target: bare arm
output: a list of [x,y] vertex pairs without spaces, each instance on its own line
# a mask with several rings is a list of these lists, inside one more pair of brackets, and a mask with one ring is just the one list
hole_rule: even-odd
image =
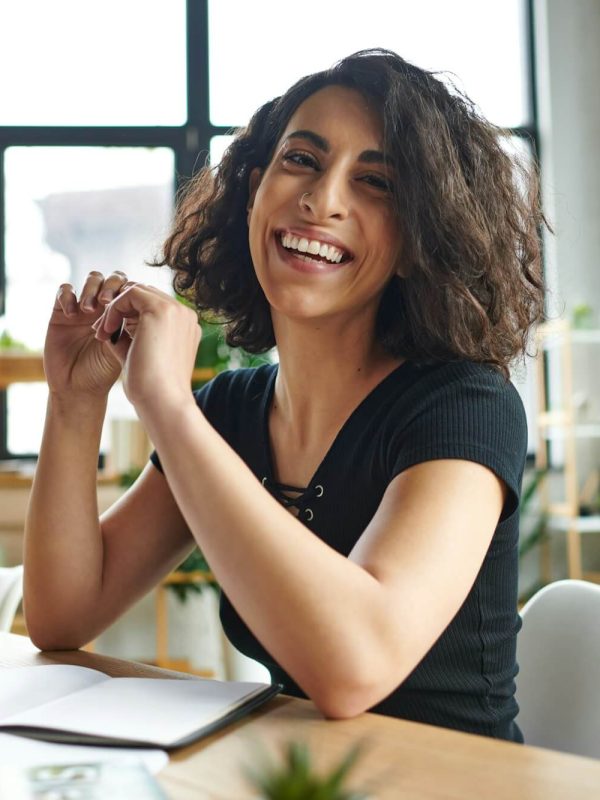
[[[37,646],[50,649],[77,647],[92,639],[153,583],[191,547],[191,538],[163,481],[158,479],[159,487],[150,487],[151,503],[138,503],[139,486],[125,503],[130,509],[129,526],[117,531],[110,512],[99,522],[96,489],[98,454],[108,392],[122,368],[107,346],[95,340],[92,324],[104,310],[99,297],[104,290],[115,295],[125,284],[125,276],[118,272],[106,279],[99,273],[90,273],[78,301],[70,284],[60,288],[50,321],[43,360],[50,390],[44,434],[25,525],[24,552],[25,574],[24,601],[28,630]],[[148,481],[157,481],[156,471],[152,468]],[[138,581],[132,580],[127,569],[137,573]],[[144,537],[151,545],[144,549]],[[135,540],[134,529],[141,535]]]
[[[412,670],[449,623],[467,595],[483,559],[502,506],[504,485],[487,469],[471,462],[451,461],[428,462],[406,471],[392,482],[374,518],[347,560],[322,542],[277,503],[192,404],[182,412],[161,414],[152,435],[159,445],[169,482],[150,464],[133,487],[102,518],[101,525],[90,510],[95,507],[95,469],[88,471],[89,496],[81,502],[79,521],[72,515],[62,541],[58,535],[63,519],[47,519],[44,534],[51,547],[30,536],[31,562],[43,571],[48,562],[69,565],[48,590],[48,577],[30,573],[31,597],[39,602],[40,631],[31,631],[36,644],[49,648],[77,647],[94,637],[173,568],[193,546],[189,525],[232,603],[261,642],[329,716],[348,716],[368,708],[392,691]],[[54,464],[41,458],[35,489],[41,509],[62,489],[53,486]],[[64,600],[62,606],[47,602],[48,591]],[[81,453],[79,436],[72,437],[72,453]],[[172,447],[173,440],[188,442],[186,448]],[[61,540],[66,552],[57,561]],[[68,488],[63,503],[73,501]],[[40,585],[46,593],[35,598]]]
[[96,467],[98,452],[91,444],[94,431],[90,428],[85,447],[81,446],[86,429],[70,413],[68,424],[48,413],[45,436],[31,495],[25,537],[25,611],[29,635],[40,649],[70,649],[82,646],[96,637],[183,560],[195,543],[163,477],[149,464],[136,482],[99,520],[96,495]]
[[[25,575],[24,590],[24,605],[28,628],[32,640],[41,647],[52,646],[54,629],[62,627],[69,631],[65,637],[65,647],[73,642],[70,630],[88,615],[101,583],[102,547],[97,508],[96,485],[99,444],[106,402],[101,400],[96,404],[66,404],[50,395],[43,439],[29,502],[25,527],[24,550]],[[75,607],[80,613],[72,614]]]
[[[234,452],[209,425],[195,406],[177,414],[148,411],[144,418],[159,452],[173,495],[229,599],[254,634],[327,716],[349,716],[366,710],[389,694],[415,667],[453,618],[472,586],[485,555],[503,505],[505,486],[488,468],[466,461],[431,461],[409,469],[391,482],[378,511],[347,560],[320,540],[273,499]],[[185,439],[188,445],[183,453],[172,447],[173,439]]]
[[[189,371],[197,343],[195,322],[185,308],[159,293],[140,286],[114,302],[118,315],[107,313],[103,341],[126,314],[132,314],[139,322],[134,338],[114,347],[125,363],[125,387],[161,456],[166,478],[148,469],[136,488],[102,522],[104,590],[97,596],[103,611],[90,610],[92,625],[103,624],[161,573],[180,545],[180,554],[189,546],[188,528],[204,552],[225,592],[254,634],[327,716],[342,717],[357,714],[387,696],[413,669],[454,616],[474,582],[497,524],[506,491],[502,482],[487,468],[466,461],[433,461],[410,468],[391,482],[378,511],[347,559],[322,542],[276,502],[201,414],[189,392]],[[150,525],[147,542],[139,514],[146,513]],[[152,522],[157,508],[165,524]],[[146,547],[145,561],[136,560]],[[173,516],[175,503],[182,517]],[[169,364],[168,381],[163,374]]]

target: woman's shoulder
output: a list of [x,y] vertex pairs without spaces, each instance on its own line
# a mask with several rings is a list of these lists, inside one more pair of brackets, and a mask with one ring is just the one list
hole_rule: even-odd
[[233,403],[239,407],[246,403],[262,399],[269,388],[278,366],[270,363],[254,367],[230,369],[219,373],[199,390],[195,391],[196,402],[203,410],[216,403],[221,407]]
[[526,439],[527,424],[525,410],[520,396],[513,383],[496,368],[486,364],[462,360],[458,361],[416,366],[412,363],[403,375],[399,370],[399,379],[390,389],[387,399],[388,423],[399,430],[430,431],[432,435],[446,435],[458,431],[483,433],[501,430],[521,441]]
[[413,366],[411,377],[411,387],[422,399],[426,403],[429,399],[438,402],[446,399],[450,401],[462,396],[511,404],[522,409],[522,402],[519,394],[512,381],[498,369],[488,364],[464,360],[418,366]]

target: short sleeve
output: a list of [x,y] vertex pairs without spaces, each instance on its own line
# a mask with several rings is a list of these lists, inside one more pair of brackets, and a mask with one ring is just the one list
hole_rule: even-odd
[[421,462],[438,459],[462,459],[477,462],[491,469],[506,485],[509,491],[501,519],[509,517],[518,506],[527,447],[527,423],[521,399],[513,384],[492,368],[484,365],[464,363],[456,365],[449,365],[435,375],[435,385],[425,379],[414,405],[414,412],[406,424],[399,426],[390,439],[387,451],[387,461],[390,481],[404,470]]

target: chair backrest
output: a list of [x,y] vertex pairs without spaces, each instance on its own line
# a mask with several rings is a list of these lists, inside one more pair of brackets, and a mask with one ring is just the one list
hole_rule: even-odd
[[0,631],[10,631],[14,618],[16,612],[23,595],[23,566],[19,565],[14,567],[4,567],[0,568]]
[[519,666],[517,681],[517,699],[520,709],[517,721],[523,733],[526,743],[600,759],[600,585],[578,580],[562,580],[550,584],[539,591],[522,609],[523,626],[517,640],[517,659]]

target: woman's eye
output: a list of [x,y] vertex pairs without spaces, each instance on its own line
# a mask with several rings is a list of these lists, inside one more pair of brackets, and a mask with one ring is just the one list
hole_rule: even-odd
[[318,168],[318,163],[312,155],[304,152],[293,152],[283,155],[283,161],[290,162],[299,166],[305,167]]
[[380,175],[376,174],[371,174],[363,177],[362,180],[369,185],[386,192],[391,192],[393,187],[391,181],[384,177]]

